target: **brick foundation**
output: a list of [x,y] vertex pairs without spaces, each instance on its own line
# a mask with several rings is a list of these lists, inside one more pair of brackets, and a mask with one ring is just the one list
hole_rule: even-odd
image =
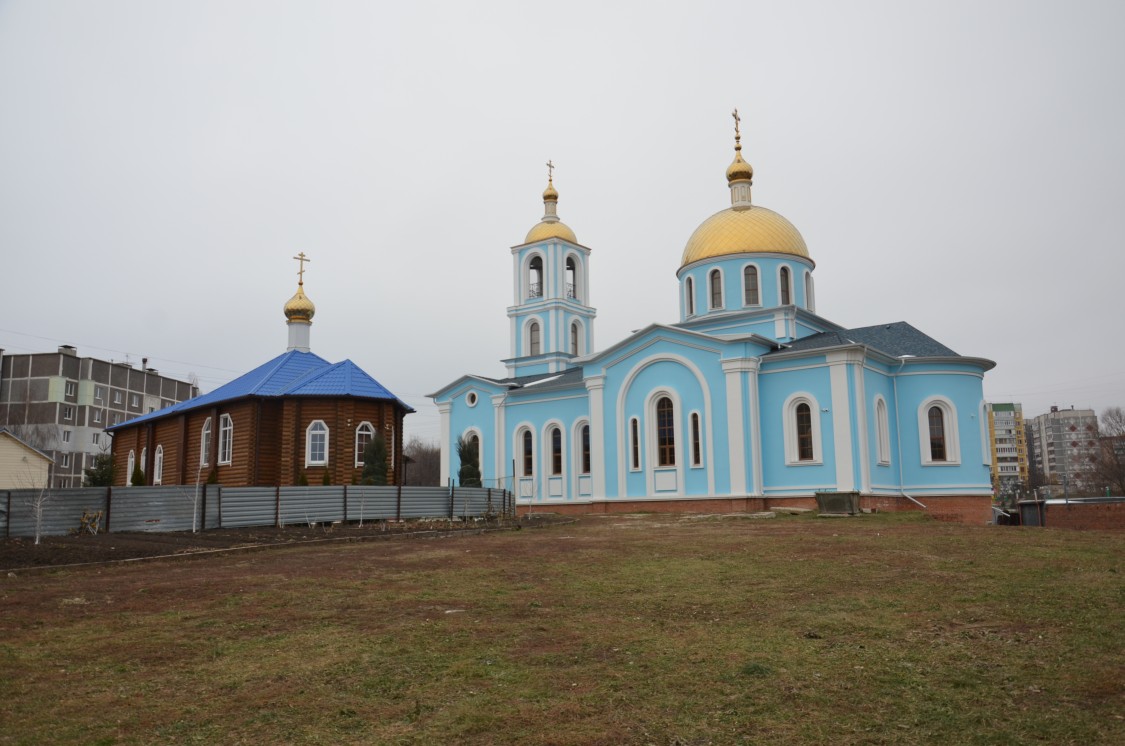
[[[646,500],[597,500],[586,502],[547,502],[517,505],[517,513],[521,515],[547,512],[568,515],[637,513],[730,513],[766,511],[773,507],[786,507],[816,509],[816,498],[809,497],[764,497]],[[992,495],[950,496],[927,496],[919,500],[927,506],[925,510],[901,496],[860,495],[860,509],[886,512],[909,511],[924,512],[939,520],[983,526],[992,520]]]

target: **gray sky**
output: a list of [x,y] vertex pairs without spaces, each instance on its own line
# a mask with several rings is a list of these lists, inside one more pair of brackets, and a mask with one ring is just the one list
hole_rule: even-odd
[[149,364],[172,376],[195,373],[206,391],[284,351],[287,337],[281,307],[295,290],[298,250],[310,254],[306,291],[317,306],[311,349],[333,362],[349,357],[415,408],[407,433],[437,437],[439,418],[425,395],[467,372],[499,376],[507,353],[512,247],[541,216],[547,159],[555,161],[560,216],[592,250],[591,287],[599,349],[650,323],[677,320],[676,272],[685,242],[700,221],[730,204],[724,174],[732,155],[732,107],[742,113],[744,154],[755,169],[754,201],[782,213],[800,229],[816,262],[817,311],[845,327],[905,320],[959,352],[997,361],[984,383],[991,401],[1021,401],[1028,416],[1051,406],[1125,406],[1125,351],[1120,332],[1125,223],[1125,2],[558,2],[81,2],[0,0],[0,245],[7,313],[0,323],[0,346],[13,354],[75,344],[80,354]]

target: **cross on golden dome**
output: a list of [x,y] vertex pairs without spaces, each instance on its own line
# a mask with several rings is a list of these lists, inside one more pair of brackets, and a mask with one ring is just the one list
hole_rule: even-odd
[[311,262],[311,258],[309,260],[304,252],[299,252],[298,255],[293,257],[293,259],[299,261],[299,284],[303,285],[303,281],[304,263]]

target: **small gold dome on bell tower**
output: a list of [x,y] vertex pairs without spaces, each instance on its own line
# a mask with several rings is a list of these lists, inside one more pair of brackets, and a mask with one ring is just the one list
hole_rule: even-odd
[[305,294],[303,288],[303,263],[310,261],[302,251],[294,259],[298,260],[300,264],[298,290],[286,303],[283,308],[284,314],[289,322],[310,324],[315,313],[315,305]]

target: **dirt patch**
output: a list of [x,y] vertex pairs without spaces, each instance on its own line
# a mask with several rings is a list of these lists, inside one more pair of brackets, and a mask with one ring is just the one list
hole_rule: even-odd
[[210,553],[229,550],[249,550],[300,544],[359,541],[436,532],[453,532],[532,527],[570,520],[551,514],[536,514],[515,520],[467,521],[432,520],[428,521],[385,521],[317,526],[260,527],[217,529],[199,532],[126,532],[42,537],[38,546],[31,537],[0,539],[0,571],[50,567]]

